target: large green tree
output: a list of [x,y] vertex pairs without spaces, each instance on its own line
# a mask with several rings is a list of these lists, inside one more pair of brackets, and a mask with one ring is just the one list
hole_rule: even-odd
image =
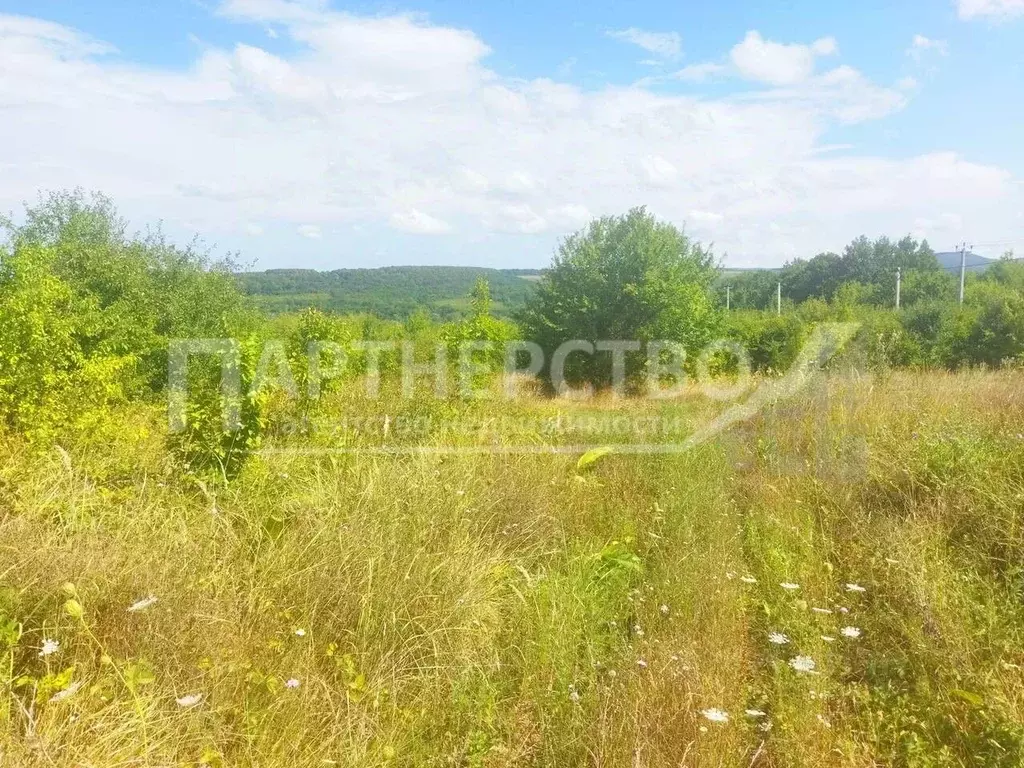
[[[549,361],[557,347],[568,340],[649,342],[663,339],[681,343],[691,355],[699,350],[713,337],[720,319],[710,290],[717,272],[710,250],[693,241],[672,224],[661,222],[643,208],[635,208],[624,215],[599,218],[561,243],[552,263],[520,318],[525,338],[540,345]],[[574,354],[566,370],[569,378],[601,384],[611,382],[612,356],[609,352],[592,355]],[[642,370],[646,352],[642,351],[628,356],[627,373],[636,374]]]

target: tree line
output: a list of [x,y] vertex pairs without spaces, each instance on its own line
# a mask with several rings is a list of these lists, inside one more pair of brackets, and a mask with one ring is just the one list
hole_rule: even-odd
[[[169,343],[176,338],[231,338],[247,394],[240,406],[243,430],[225,430],[219,417],[224,405],[215,362],[191,366],[188,432],[171,437],[183,462],[192,467],[213,466],[225,474],[256,446],[273,417],[273,393],[252,388],[267,339],[284,339],[289,357],[301,373],[310,340],[332,341],[344,350],[357,341],[413,341],[418,349],[523,339],[541,345],[548,357],[565,341],[674,342],[690,354],[689,366],[711,341],[728,338],[744,347],[756,371],[786,371],[815,322],[855,319],[862,326],[851,354],[863,366],[1004,366],[1024,363],[1024,265],[1009,258],[968,279],[964,304],[957,303],[957,279],[941,268],[926,242],[857,239],[840,254],[826,254],[787,265],[780,273],[753,273],[733,281],[733,310],[724,311],[721,293],[721,273],[710,250],[642,208],[596,220],[561,243],[548,270],[532,285],[511,272],[509,277],[530,290],[514,317],[499,317],[489,283],[476,275],[456,318],[440,322],[421,307],[396,320],[368,313],[336,314],[314,308],[270,317],[241,289],[236,264],[210,255],[197,242],[181,248],[156,231],[131,235],[108,198],[76,192],[53,193],[27,209],[22,222],[2,221],[7,238],[0,250],[0,433],[22,434],[41,446],[73,436],[99,436],[120,429],[115,409],[132,403],[165,409]],[[565,366],[569,379],[605,386],[614,378],[614,354],[573,354]],[[639,380],[650,361],[642,347],[624,352],[625,375]],[[779,315],[766,296],[781,278],[787,300]],[[895,269],[903,273],[902,309],[893,309]],[[395,354],[382,359],[383,374],[395,373]],[[353,351],[351,369],[357,375],[365,361]],[[493,370],[506,362],[493,354],[484,361]],[[280,279],[305,281],[308,276],[297,272]]]

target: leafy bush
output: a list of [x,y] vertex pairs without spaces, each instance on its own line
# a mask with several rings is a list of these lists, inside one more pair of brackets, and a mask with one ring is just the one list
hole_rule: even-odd
[[756,371],[785,371],[796,358],[806,334],[806,325],[795,315],[780,315],[747,310],[729,313],[726,323],[726,331],[729,336],[740,343],[748,352],[752,369]]
[[[680,343],[692,354],[700,351],[714,336],[721,318],[711,299],[710,287],[717,273],[710,252],[672,225],[658,221],[643,208],[636,208],[624,216],[600,218],[561,243],[551,268],[546,272],[521,318],[525,338],[539,344],[549,358],[562,343],[572,340],[626,340],[644,342],[666,340]],[[572,355],[566,368],[567,380],[606,384],[611,381],[611,355],[597,353],[592,356]],[[627,374],[635,375],[642,369],[646,356],[641,352],[628,355]]]

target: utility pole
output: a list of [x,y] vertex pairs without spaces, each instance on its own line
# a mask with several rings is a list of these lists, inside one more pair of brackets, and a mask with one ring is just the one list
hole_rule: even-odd
[[727,310],[728,312],[731,308],[731,286],[727,286],[726,288],[727,292]]
[[776,295],[777,303],[777,314],[781,316],[781,281],[777,281],[777,291]]
[[[965,278],[966,268],[966,254],[968,247],[966,243],[962,242],[959,249],[961,255],[960,274],[959,297],[959,302],[962,306],[964,299]],[[969,247],[973,249],[973,245]]]
[[901,290],[901,269],[897,267],[896,276],[896,287],[895,302],[895,306],[897,310],[900,308]]

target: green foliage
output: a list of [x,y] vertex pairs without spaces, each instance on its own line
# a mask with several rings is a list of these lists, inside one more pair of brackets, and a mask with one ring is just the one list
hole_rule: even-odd
[[467,309],[465,298],[479,279],[488,281],[495,300],[494,313],[505,317],[520,310],[534,290],[539,270],[505,270],[467,267],[417,266],[413,267],[385,267],[377,269],[344,269],[327,272],[296,269],[288,269],[241,273],[237,276],[240,286],[265,310],[272,313],[295,312],[311,307],[338,314],[369,313],[385,319],[402,320],[419,310],[427,311],[435,320],[456,320],[465,314]]
[[[551,269],[547,271],[521,317],[525,338],[538,343],[549,357],[564,342],[577,339],[586,341],[613,340],[648,341],[667,340],[681,343],[692,354],[703,348],[714,336],[720,316],[711,299],[710,288],[716,274],[711,253],[670,224],[659,222],[642,207],[622,216],[601,218],[565,240],[560,246]],[[572,355],[566,368],[567,379],[605,384],[611,381],[611,355],[599,353],[593,356]],[[644,352],[628,355],[627,374],[636,374],[644,366]]]
[[741,344],[748,352],[752,369],[756,371],[786,371],[796,358],[806,334],[809,329],[798,317],[790,314],[780,315],[747,310],[729,313],[725,325],[728,336]]
[[27,209],[23,223],[3,221],[9,240],[0,253],[0,424],[44,444],[72,432],[119,429],[109,418],[109,406],[131,399],[151,399],[161,394],[166,384],[168,343],[175,338],[245,336],[259,324],[235,286],[231,262],[213,262],[193,245],[182,250],[166,242],[159,232],[133,238],[107,198],[78,191],[51,194]]
[[[471,315],[466,319],[447,326],[442,334],[442,340],[447,346],[450,360],[456,363],[466,347],[466,354],[471,354],[472,362],[479,364],[483,372],[500,370],[504,366],[505,343],[518,338],[518,329],[513,323],[494,317],[491,312],[493,304],[491,299],[489,283],[484,278],[478,278],[470,297]],[[482,347],[475,353],[465,345],[478,342]]]

